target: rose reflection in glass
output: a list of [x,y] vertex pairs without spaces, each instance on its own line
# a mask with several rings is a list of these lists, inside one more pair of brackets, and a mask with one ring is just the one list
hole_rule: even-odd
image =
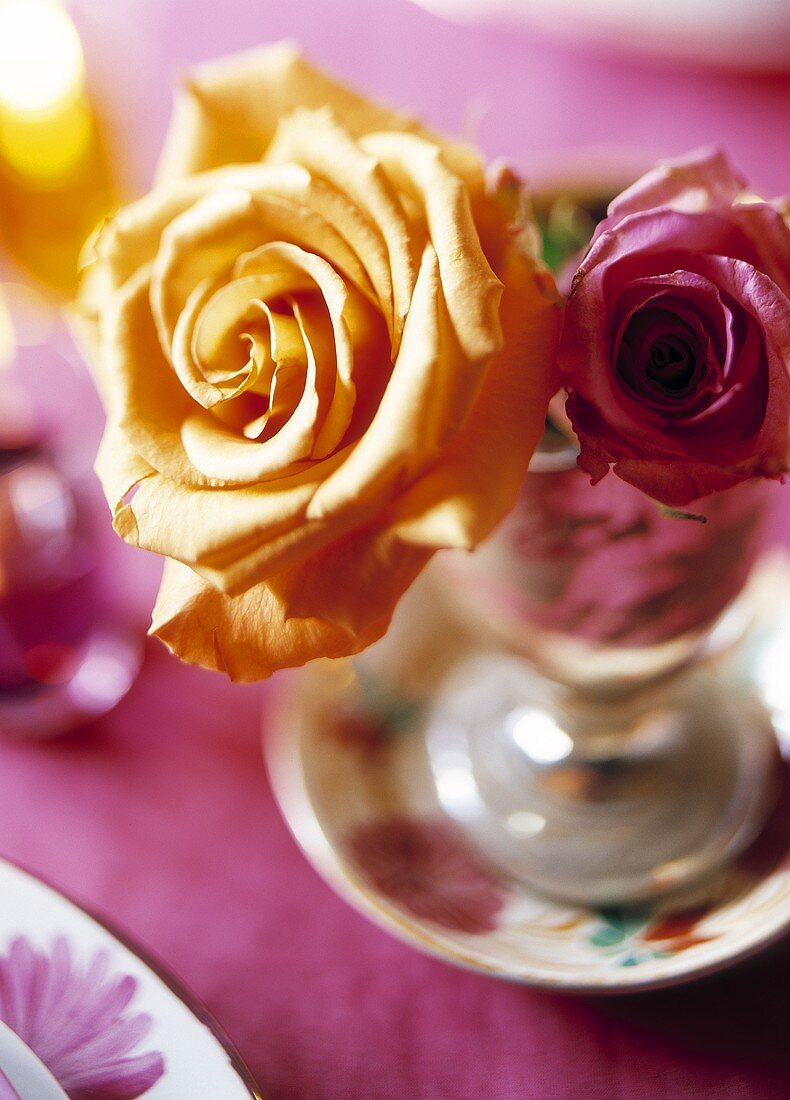
[[631,680],[642,670],[655,676],[686,659],[741,591],[764,544],[765,519],[772,494],[766,482],[750,482],[705,501],[706,523],[667,516],[637,489],[611,476],[592,488],[587,474],[576,465],[576,449],[557,440],[536,455],[515,510],[472,558],[455,554],[446,567],[459,579],[458,593],[468,610],[520,652],[552,670],[558,678],[569,683],[586,682],[620,672],[620,679]]

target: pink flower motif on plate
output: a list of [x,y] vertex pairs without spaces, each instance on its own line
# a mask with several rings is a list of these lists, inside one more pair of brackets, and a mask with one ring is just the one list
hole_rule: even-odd
[[127,1011],[138,987],[132,975],[111,975],[109,951],[99,951],[85,968],[76,963],[65,938],[58,937],[50,954],[35,949],[25,937],[14,939],[5,955],[0,956],[0,1018],[31,1048],[73,1100],[134,1100],[148,1091],[165,1073],[164,1059],[159,1052],[133,1053],[151,1029],[151,1018],[143,1013]]
[[496,917],[504,904],[504,897],[498,882],[467,852],[452,830],[439,821],[428,819],[414,820],[403,817],[391,817],[360,826],[349,839],[348,848],[357,869],[377,891],[402,906],[414,915],[455,931],[478,933],[492,931],[496,926]]

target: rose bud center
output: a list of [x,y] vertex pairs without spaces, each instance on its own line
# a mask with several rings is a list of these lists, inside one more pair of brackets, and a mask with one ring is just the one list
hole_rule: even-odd
[[708,372],[708,356],[712,349],[704,333],[696,330],[698,326],[687,323],[686,319],[667,309],[648,307],[634,312],[625,326],[616,353],[616,373],[621,386],[639,399],[678,412],[697,396],[700,386]]
[[669,392],[675,392],[686,388],[693,377],[696,361],[695,351],[689,342],[680,337],[669,336],[655,341],[649,349],[645,370],[647,376]]

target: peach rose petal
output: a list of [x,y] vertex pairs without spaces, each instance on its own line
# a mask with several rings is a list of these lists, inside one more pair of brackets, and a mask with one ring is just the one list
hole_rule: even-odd
[[290,43],[284,42],[235,55],[233,58],[204,64],[193,70],[176,100],[174,117],[157,173],[160,181],[172,182],[176,178],[225,164],[255,161],[263,156],[274,135],[279,119],[297,107],[319,108],[329,104],[344,121],[354,137],[378,128],[419,129],[419,124],[407,115],[380,106],[360,96],[303,60],[298,49]]
[[[238,396],[254,385],[267,363],[273,364],[268,354],[253,358],[251,341],[245,347],[244,330],[256,319],[265,321],[265,314],[251,285],[239,287],[237,283],[218,285],[216,280],[206,279],[192,292],[177,322],[170,350],[171,362],[186,391],[201,405],[207,409]],[[214,363],[235,364],[235,369],[217,368]],[[239,355],[247,350],[247,362],[243,364]]]
[[142,267],[152,263],[156,256],[163,230],[176,217],[186,210],[209,190],[210,184],[199,177],[191,177],[181,180],[177,188],[162,191],[153,191],[118,211],[112,218],[104,223],[87,243],[82,258],[82,265],[85,270],[79,298],[80,309],[85,313],[100,312],[109,296],[118,290]]
[[472,213],[468,192],[462,181],[444,165],[439,147],[413,135],[394,133],[377,133],[366,136],[360,143],[382,166],[399,189],[412,196],[424,211],[431,239],[437,252],[443,292],[459,343],[465,355],[472,360],[481,359],[491,354],[501,343],[499,312],[501,285],[484,255]]
[[309,111],[300,109],[283,120],[267,156],[267,163],[276,164],[299,163],[349,197],[381,234],[387,249],[391,279],[391,297],[381,303],[390,330],[394,353],[396,353],[413,291],[419,262],[418,239],[412,232],[397,193],[376,159],[366,154],[329,110]]
[[95,463],[95,470],[107,499],[110,503],[114,522],[119,513],[126,507],[125,499],[145,479],[158,477],[156,471],[138,455],[117,423],[110,418],[106,426]]
[[257,209],[248,190],[217,190],[205,196],[173,220],[164,230],[152,271],[151,286],[151,304],[163,349],[168,355],[179,319],[195,287],[222,274],[229,269],[240,254],[260,243],[261,227]]
[[277,489],[264,492],[259,489],[207,490],[185,488],[154,473],[140,480],[132,499],[117,510],[114,522],[118,533],[133,544],[194,566],[203,564],[220,574],[223,561],[243,561],[245,545],[256,551],[263,541],[273,540],[303,522],[305,508],[314,489],[313,482],[297,479]]
[[[109,412],[137,452],[151,467],[187,485],[210,484],[210,479],[198,471],[189,459],[181,441],[182,422],[199,408],[184,390],[161,348],[149,304],[150,265],[141,269],[112,300],[104,315],[101,331],[102,376],[111,378]],[[141,362],[146,364],[145,370],[136,369]],[[212,415],[205,411],[201,414],[207,419]]]
[[[264,541],[249,538],[245,528],[244,537],[237,543],[230,542],[227,546],[193,565],[194,570],[219,589],[231,595],[239,594],[248,588],[283,571],[303,564],[306,558],[320,551],[346,530],[341,524],[301,519],[295,523],[288,522],[280,534],[273,533]],[[362,510],[357,518],[362,522],[370,521],[372,516],[369,510]]]
[[[274,323],[268,301],[313,289],[310,279],[290,270],[237,279],[214,291],[211,283],[211,295],[203,297],[191,318],[188,302],[185,314],[193,323],[192,331],[185,332],[184,347],[207,380],[211,380],[220,391],[220,400],[230,400],[249,386],[255,386],[261,393],[269,393],[269,380],[265,378],[262,390],[260,374],[264,367],[284,360],[304,362],[305,356],[298,328],[292,318],[287,337],[281,328],[278,340],[273,327]],[[252,375],[227,393],[228,383],[234,383],[238,374],[227,368],[245,340],[249,343],[250,362],[248,366]],[[267,339],[261,339],[256,327],[266,329]],[[277,342],[277,354],[272,358],[271,347]]]
[[[300,184],[291,188],[279,186],[277,194],[287,208],[290,219],[287,239],[309,251],[331,258],[338,272],[351,282],[378,308],[381,302],[392,302],[392,278],[386,245],[381,235],[356,204],[336,188],[304,171]],[[258,197],[257,188],[251,189],[254,199]],[[246,264],[243,256],[239,264]]]
[[436,254],[432,246],[426,246],[399,355],[378,408],[368,429],[340,467],[319,486],[307,513],[313,519],[357,508],[358,501],[387,495],[387,488],[405,480],[436,452],[441,435],[441,395],[446,388],[439,382],[444,365],[440,351],[440,320],[438,309],[441,292]]
[[418,133],[441,146],[450,168],[465,180],[473,193],[482,189],[479,157],[470,146],[437,134],[406,113],[365,98],[306,61],[297,46],[289,42],[281,42],[203,64],[193,69],[177,94],[173,117],[157,171],[157,181],[171,186],[182,177],[224,165],[261,160],[274,137],[279,120],[296,108],[319,109],[329,105],[354,138],[379,130],[394,130]]
[[425,250],[407,318],[403,341],[388,385],[374,419],[347,462],[318,490],[307,514],[314,518],[353,506],[356,499],[406,481],[425,466],[468,417],[488,368],[488,359],[502,342],[499,308],[502,287],[482,253],[469,208],[452,177],[420,139],[394,134],[405,141],[405,148],[378,143],[387,149],[389,170],[396,164],[400,175],[407,175],[400,158],[408,153],[425,160],[410,179],[416,191],[430,207],[426,214],[433,241]]
[[505,334],[504,348],[495,356],[468,424],[433,470],[429,471],[398,499],[393,532],[404,540],[417,544],[473,549],[513,505],[530,460],[543,432],[548,401],[557,388],[556,374],[545,366],[553,361],[559,337],[561,314],[550,283],[545,283],[526,254],[511,252],[503,276],[502,322]]
[[122,208],[100,226],[86,244],[81,260],[82,273],[78,309],[83,319],[95,319],[103,310],[108,301],[140,268],[153,262],[157,255],[164,231],[173,221],[206,196],[219,191],[252,193],[265,189],[262,176],[276,192],[289,196],[310,180],[306,173],[295,165],[274,169],[256,165],[232,165],[180,179],[169,187],[156,188],[136,201]]
[[312,556],[311,560],[270,578],[268,584],[284,606],[288,622],[303,620],[311,615],[317,615],[356,636],[366,636],[379,628],[382,622],[388,623],[395,606],[433,555],[434,548],[410,545],[396,537],[388,529],[375,525],[353,530]]
[[305,347],[306,367],[303,390],[291,415],[279,431],[264,439],[243,439],[215,418],[213,424],[202,415],[187,416],[183,422],[181,436],[185,451],[196,468],[208,473],[216,470],[218,480],[222,471],[226,482],[245,484],[265,481],[282,476],[282,472],[310,459],[314,443],[319,406],[319,399],[316,387],[317,364],[309,347]]
[[[355,390],[338,383],[337,349],[334,340],[334,330],[325,303],[308,299],[299,303],[294,303],[294,317],[307,353],[316,364],[320,411],[310,457],[318,459],[326,457],[335,451],[342,439],[353,415]],[[349,379],[353,372],[353,365],[349,361],[346,365]]]
[[[114,523],[117,532],[132,544],[184,562],[222,591],[235,595],[277,572],[293,566],[324,547],[346,530],[340,525],[304,519],[304,500],[315,488],[295,477],[274,493],[262,493],[258,490],[209,490],[187,489],[154,474],[139,483],[133,496],[128,502],[120,501]],[[364,524],[372,519],[371,509],[361,509],[357,519]],[[190,528],[188,537],[182,537],[183,525],[194,523],[190,517],[199,517],[200,523]]]
[[[364,343],[369,325],[366,320],[361,337],[359,319],[368,316],[356,291],[348,287],[325,260],[288,243],[265,245],[259,252],[281,267],[293,267],[309,274],[322,294],[333,327],[334,355],[330,362],[318,362],[307,343],[305,347],[308,369],[304,393],[292,417],[270,439],[256,440],[241,439],[215,417],[209,418],[199,412],[187,413],[182,420],[181,435],[184,449],[194,467],[214,482],[247,484],[279,475],[292,464],[323,457],[329,445],[336,446],[344,435],[354,410],[356,389],[354,381],[354,329]],[[319,435],[320,424],[317,385],[319,372],[334,371],[334,387],[323,436]]]
[[346,200],[329,204],[337,223],[328,220],[319,209],[308,206],[315,194],[325,199],[325,193],[302,167],[293,163],[276,166],[262,165],[236,168],[201,176],[208,191],[161,230],[152,280],[152,302],[163,347],[168,350],[178,317],[195,285],[204,279],[237,270],[237,265],[244,262],[245,254],[271,242],[287,241],[311,253],[332,256],[333,262],[358,285],[363,294],[374,297],[370,281],[344,231],[347,224],[354,230],[354,207]]
[[294,292],[299,314],[299,323],[309,329],[308,341],[321,350],[315,355],[323,373],[332,377],[333,395],[329,412],[313,453],[314,457],[323,457],[339,443],[349,426],[351,417],[365,399],[366,393],[358,393],[355,380],[359,375],[363,378],[367,395],[372,390],[378,394],[390,372],[389,345],[382,319],[356,287],[343,281],[332,267],[317,256],[302,269],[296,266],[311,255],[303,250],[289,253],[275,245],[267,245],[243,258],[237,267],[238,280],[246,278],[249,272],[269,270],[281,277],[288,269],[308,280],[302,289],[306,292],[311,286],[314,294]]
[[[168,477],[189,486],[257,482],[294,464],[309,459],[318,404],[315,386],[315,363],[308,371],[300,401],[283,430],[264,442],[242,439],[225,424],[190,399],[163,356],[147,304],[148,273],[144,268],[117,297],[117,309],[108,315],[104,352],[106,361],[115,366],[116,385],[121,385],[123,397],[119,425],[145,462]],[[134,370],[137,362],[147,362],[146,371]]]
[[248,256],[238,270],[245,273],[268,269],[277,271],[292,269],[308,277],[322,294],[325,305],[324,312],[331,322],[332,340],[328,339],[322,323],[317,323],[317,311],[308,301],[300,302],[298,319],[306,345],[310,347],[310,338],[304,327],[305,323],[323,354],[315,356],[320,372],[332,375],[333,387],[329,395],[330,405],[313,451],[313,457],[323,458],[339,444],[351,420],[357,391],[354,382],[354,335],[360,326],[368,328],[367,313],[358,293],[345,284],[334,268],[321,257],[287,243],[276,243],[264,246]]
[[[448,347],[448,353],[440,358],[441,373],[430,399],[443,410],[439,415],[454,432],[465,422],[476,399],[483,376],[480,365],[496,351],[503,341],[499,310],[503,288],[483,252],[466,189],[443,162],[441,150],[420,138],[408,134],[382,133],[369,135],[360,143],[373,152],[402,191],[410,195],[423,211],[438,261],[440,292],[445,308],[444,327],[453,329],[444,342]],[[461,354],[449,352],[454,344],[458,345]]]
[[167,561],[149,632],[161,640],[183,661],[226,673],[235,682],[252,682],[266,679],[274,670],[298,666],[316,657],[341,657],[359,651],[382,636],[389,621],[373,624],[365,635],[356,636],[338,626],[314,617],[303,619],[285,618],[281,604],[264,583],[236,597],[228,596],[207,584],[187,567],[177,562]]
[[[233,277],[256,270],[256,252],[263,243],[283,239],[321,257],[330,257],[333,267],[375,305],[378,298],[367,269],[386,268],[386,275],[379,271],[379,277],[389,278],[385,252],[380,239],[355,206],[344,196],[299,168],[289,186],[282,179],[275,188],[270,183],[266,192],[256,185],[249,189],[259,217],[260,233],[254,249],[249,253],[240,254],[233,269]],[[297,166],[283,166],[291,170]]]

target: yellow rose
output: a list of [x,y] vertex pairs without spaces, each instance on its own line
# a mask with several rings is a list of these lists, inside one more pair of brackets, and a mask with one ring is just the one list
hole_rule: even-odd
[[253,680],[313,658],[354,653],[384,634],[397,601],[438,547],[474,547],[509,509],[541,431],[555,381],[553,364],[559,316],[553,285],[530,253],[529,227],[517,222],[519,186],[506,172],[492,186],[472,149],[437,138],[409,118],[365,100],[307,64],[291,46],[280,45],[200,67],[179,98],[155,190],[111,219],[92,245],[79,306],[95,337],[98,380],[109,418],[96,466],[113,511],[115,528],[127,541],[168,558],[151,630],[186,661],[226,671],[235,680]]

